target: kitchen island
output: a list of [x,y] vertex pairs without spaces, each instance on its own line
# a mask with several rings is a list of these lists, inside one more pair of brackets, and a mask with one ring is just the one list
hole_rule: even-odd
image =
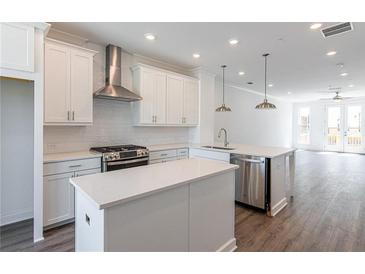
[[[214,144],[200,144],[190,145],[189,157],[195,157],[211,159],[222,161],[227,163],[232,162],[232,157],[239,155],[252,157],[261,157],[265,159],[266,167],[266,172],[265,176],[266,184],[266,204],[265,208],[268,216],[272,217],[279,213],[288,204],[289,198],[293,201],[294,194],[295,162],[295,148],[275,147],[270,147],[242,144],[231,144],[226,147],[220,143],[216,143]],[[253,192],[256,196],[259,189],[256,188],[255,184],[251,184],[251,193]],[[247,173],[255,173],[257,170],[246,165]]]
[[233,251],[236,247],[236,240],[234,236],[234,172],[238,166],[222,162],[196,158],[138,167],[70,179],[70,183],[75,187],[76,199],[75,212],[75,251]]

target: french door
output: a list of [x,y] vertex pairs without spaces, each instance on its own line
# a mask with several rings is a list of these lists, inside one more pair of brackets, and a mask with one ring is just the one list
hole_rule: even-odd
[[328,105],[326,108],[326,114],[325,149],[328,151],[349,152],[356,153],[363,152],[363,145],[362,106],[359,104],[348,104],[344,105]]

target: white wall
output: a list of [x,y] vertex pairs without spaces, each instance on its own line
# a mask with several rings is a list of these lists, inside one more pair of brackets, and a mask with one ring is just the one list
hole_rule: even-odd
[[215,107],[215,75],[200,69],[193,74],[199,79],[199,86],[200,94],[199,99],[200,113],[199,118],[200,122],[199,126],[190,129],[190,142],[195,143],[214,143],[214,123],[215,113],[214,115]]
[[[270,102],[276,104],[277,110],[256,110],[255,106],[263,101],[263,96],[259,94],[254,94],[243,89],[226,85],[225,89],[226,93],[226,105],[232,108],[232,112],[221,113],[215,112],[215,128],[214,132],[215,140],[222,142],[223,140],[219,140],[217,136],[218,132],[221,127],[226,128],[228,132],[228,138],[230,143],[240,143],[257,145],[290,147],[292,144],[292,103],[277,100],[269,98]],[[216,81],[216,107],[222,103],[222,82]]]
[[0,208],[0,225],[19,221],[33,217],[33,177],[34,167],[33,163],[34,151],[34,91],[33,82],[27,82],[18,80],[0,79],[1,115],[1,176],[0,195],[1,199]]
[[[50,126],[44,127],[44,152],[48,153],[72,151],[87,150],[92,146],[100,146],[130,143],[144,145],[167,143],[189,142],[189,128],[184,128],[170,127],[166,128],[158,127],[134,127],[132,121],[132,116],[131,103],[97,99],[94,102],[94,122],[92,126],[80,127]],[[105,83],[105,46],[100,45],[79,40],[73,37],[66,37],[64,33],[60,34],[51,30],[48,37],[61,40],[72,43],[98,51],[94,58],[94,91],[103,87]],[[132,91],[132,72],[129,68],[139,62],[170,70],[191,76],[191,72],[185,70],[162,62],[141,56],[135,56],[123,51],[122,54],[122,85]]]

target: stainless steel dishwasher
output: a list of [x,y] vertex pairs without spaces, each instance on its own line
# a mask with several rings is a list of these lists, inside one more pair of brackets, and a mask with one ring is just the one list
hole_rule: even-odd
[[253,156],[236,154],[232,154],[230,159],[231,163],[239,166],[235,173],[235,200],[239,202],[253,206],[262,209],[266,210],[268,205],[268,194],[267,196],[268,182],[267,177],[269,165],[269,160],[263,157],[257,157]]

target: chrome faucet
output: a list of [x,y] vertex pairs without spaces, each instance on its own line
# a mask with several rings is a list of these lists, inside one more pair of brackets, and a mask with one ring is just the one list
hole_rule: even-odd
[[227,130],[225,128],[221,128],[219,131],[218,136],[219,139],[221,136],[221,132],[223,131],[225,135],[224,142],[224,147],[226,147],[230,144],[229,143],[227,139]]

